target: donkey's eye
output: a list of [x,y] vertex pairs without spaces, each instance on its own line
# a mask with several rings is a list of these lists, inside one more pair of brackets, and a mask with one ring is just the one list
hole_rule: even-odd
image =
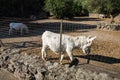
[[78,40],[80,38],[78,37],[75,39]]
[[88,43],[91,43],[91,41],[88,41]]
[[89,41],[85,44],[89,44],[90,42]]

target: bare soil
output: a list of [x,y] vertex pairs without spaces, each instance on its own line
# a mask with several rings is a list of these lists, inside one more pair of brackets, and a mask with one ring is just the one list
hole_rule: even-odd
[[0,80],[18,80],[18,78],[16,78],[13,74],[8,72],[9,71],[1,70],[0,71]]

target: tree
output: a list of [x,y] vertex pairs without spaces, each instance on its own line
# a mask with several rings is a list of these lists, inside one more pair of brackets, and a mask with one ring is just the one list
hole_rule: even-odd
[[81,2],[83,3],[82,4],[84,8],[86,8],[91,12],[99,13],[103,13],[107,15],[110,15],[111,19],[111,22],[114,22],[114,17],[119,14],[120,14],[120,9],[119,4],[120,6],[120,1],[118,0],[85,0]]
[[114,17],[119,14],[120,14],[120,9],[119,4],[120,6],[120,1],[118,0],[106,0],[106,4],[104,8],[103,13],[108,14],[106,15],[110,15],[111,19],[111,23],[114,22]]
[[89,12],[96,13],[100,13],[102,8],[102,3],[105,3],[103,1],[105,0],[83,0],[82,3],[82,5],[84,9],[88,9]]
[[73,0],[53,0],[55,1],[51,0],[46,0],[45,3],[45,10],[46,10],[52,14],[57,18],[68,17],[68,18],[72,18],[74,14],[73,13]]
[[65,0],[65,5],[63,9],[63,17],[72,18],[74,17],[74,13],[73,4],[73,0]]
[[81,15],[82,7],[81,0],[74,0],[73,7],[74,15],[76,16],[80,16]]
[[65,4],[63,4],[65,3],[59,0],[53,0],[55,1],[51,0],[46,0],[45,3],[45,11],[46,9],[49,13],[50,12],[51,15],[53,15],[58,18],[61,18],[62,14],[62,9],[63,9]]
[[38,14],[44,9],[42,9],[44,4],[44,0],[0,0],[0,16],[16,17],[27,17],[32,14]]

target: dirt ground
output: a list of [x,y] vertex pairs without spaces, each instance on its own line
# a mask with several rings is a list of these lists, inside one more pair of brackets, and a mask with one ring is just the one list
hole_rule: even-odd
[[[86,64],[87,59],[86,56],[81,50],[77,49],[73,50],[73,54],[75,58],[79,59],[79,62],[80,66],[86,67],[93,70],[91,66],[90,65],[94,66],[97,68],[93,68],[97,71],[103,71],[107,72],[111,74],[118,75],[120,74],[120,31],[106,31],[94,29],[86,29],[82,30],[81,29],[70,32],[64,32],[64,34],[71,35],[71,36],[86,35],[90,35],[97,36],[97,37],[93,42],[92,46],[91,47],[90,64]],[[22,53],[25,53],[39,55],[41,58],[41,38],[40,40],[41,35],[33,35],[31,36],[17,37],[15,36],[11,38],[12,37],[7,36],[6,39],[4,36],[0,39],[4,42],[2,43],[7,43],[6,45],[11,45],[8,43],[11,43],[15,46],[19,45],[19,49],[20,48]],[[99,19],[89,18],[76,18],[76,19],[71,21],[67,20],[64,20],[64,22],[71,23],[79,24],[83,24],[96,25],[96,22],[100,21]],[[51,50],[47,49],[48,55],[47,57],[48,59],[49,60],[53,62],[58,62],[59,60],[59,55],[54,54]],[[60,20],[48,19],[43,20],[31,21],[33,23],[54,22],[60,22]],[[63,65],[66,64],[70,63],[69,57],[66,55],[63,61]],[[21,47],[21,45],[24,44],[20,42],[27,42],[25,46],[26,47]],[[36,32],[37,34],[37,31],[33,31]]]

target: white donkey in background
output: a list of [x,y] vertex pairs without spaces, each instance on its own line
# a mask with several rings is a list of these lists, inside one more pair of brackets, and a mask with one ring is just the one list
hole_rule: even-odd
[[20,34],[23,35],[23,30],[25,30],[27,34],[29,31],[27,25],[26,25],[22,23],[18,23],[12,22],[8,25],[10,26],[9,33],[9,35],[13,34],[13,30],[20,30]]
[[[88,36],[89,37],[83,36],[75,36],[77,37],[70,36],[63,34],[62,36],[62,40],[61,44],[62,48],[62,52],[60,60],[60,64],[61,63],[65,53],[63,52],[67,52],[68,56],[69,56],[71,61],[73,60],[72,50],[75,48],[82,48],[83,52],[87,54],[91,53],[90,52],[90,47],[92,43],[92,42],[96,37],[95,35],[94,37]],[[42,35],[42,48],[41,52],[42,54],[42,59],[45,60],[44,56],[45,58],[46,56],[46,48],[48,47],[54,52],[57,54],[60,50],[60,34],[54,33],[50,31],[45,31]]]

